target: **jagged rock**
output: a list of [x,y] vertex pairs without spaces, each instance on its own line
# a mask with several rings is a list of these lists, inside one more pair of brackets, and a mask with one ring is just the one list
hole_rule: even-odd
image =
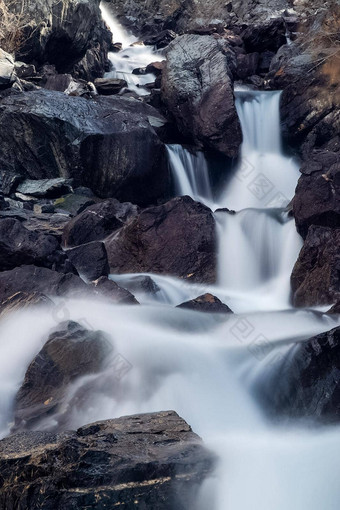
[[100,0],[89,1],[85,0],[52,0],[48,2],[41,0],[33,0],[24,4],[20,1],[15,0],[9,4],[9,8],[20,15],[21,23],[23,25],[21,43],[16,56],[25,63],[33,63],[37,62],[41,65],[47,63],[55,65],[58,72],[63,73],[73,72],[83,78],[90,80],[94,77],[101,76],[104,72],[107,60],[107,54],[111,41],[111,35],[102,20],[101,13],[99,8]]
[[63,233],[63,246],[68,247],[75,246],[89,242],[104,239],[109,235],[116,231],[124,225],[124,223],[136,216],[138,213],[138,207],[130,203],[121,203],[115,199],[109,199],[93,205],[87,208],[80,214],[71,220],[66,226]]
[[70,386],[77,378],[87,375],[98,373],[104,368],[112,351],[112,345],[102,332],[88,330],[78,323],[69,321],[59,325],[55,332],[51,333],[46,343],[30,364],[26,372],[24,380],[16,396],[14,408],[14,424],[13,431],[36,430],[43,425],[45,419],[53,416],[53,421],[65,420],[68,409],[64,404],[67,392]]
[[56,238],[52,236],[37,233],[27,230],[16,218],[5,218],[0,220],[0,270],[3,271],[11,269],[17,266],[34,264],[40,266],[55,268],[63,272],[72,271],[72,266],[67,257],[61,250],[60,246]]
[[230,66],[234,65],[232,53],[225,39],[216,39],[211,36],[185,35],[175,39],[169,46],[166,53],[167,61],[162,77],[162,98],[167,107],[175,118],[179,130],[186,139],[190,140],[199,147],[203,147],[219,151],[230,157],[237,156],[242,139],[242,135],[234,101],[232,74]]
[[156,47],[157,49],[161,49],[166,47],[171,42],[175,39],[177,35],[174,31],[170,30],[164,30],[157,34],[146,38],[143,41],[145,45],[150,45]]
[[99,94],[104,95],[114,95],[119,93],[123,88],[127,87],[127,83],[125,80],[121,79],[97,78],[94,82],[94,84]]
[[11,55],[0,49],[0,89],[3,89],[9,87],[14,83],[16,79],[16,75],[14,61]]
[[163,205],[146,209],[138,216],[118,232],[107,239],[106,244],[111,272],[116,274],[150,272],[172,275],[198,282],[214,282],[216,275],[216,245],[215,222],[211,211],[205,206],[194,201],[189,197],[180,197],[172,200]]
[[52,301],[45,295],[37,292],[31,292],[31,293],[19,291],[11,296],[3,300],[0,304],[0,318],[12,312],[30,307],[40,305],[53,305]]
[[0,188],[1,192],[5,195],[9,195],[15,190],[17,186],[23,179],[23,177],[17,173],[14,173],[6,170],[0,169]]
[[118,304],[139,304],[133,294],[126,289],[119,286],[118,284],[102,275],[98,280],[93,282],[94,290],[95,294],[101,297],[107,298],[114,302]]
[[97,241],[95,241],[67,250],[67,255],[81,277],[85,278],[90,281],[95,280],[102,276],[109,276],[109,267],[107,255],[104,243]]
[[64,194],[72,192],[72,180],[68,179],[60,178],[54,179],[30,180],[25,180],[17,187],[17,191],[25,194],[40,198],[54,198],[59,197]]
[[104,198],[112,196],[116,198],[144,205],[151,203],[169,193],[170,179],[164,146],[155,132],[164,126],[165,120],[154,108],[139,101],[116,96],[108,97],[98,97],[95,101],[77,97],[68,97],[61,93],[41,90],[7,97],[0,104],[0,122],[7,127],[2,132],[0,151],[0,164],[3,170],[22,174],[31,179],[62,177],[76,177],[79,183],[92,189],[96,195]]
[[211,313],[233,313],[231,309],[227,305],[223,303],[215,296],[211,294],[207,293],[189,301],[181,304],[176,307],[179,308],[202,312]]
[[283,360],[280,367],[268,377],[265,387],[260,389],[269,411],[273,417],[282,419],[282,414],[288,418],[309,418],[324,423],[339,422],[340,416],[340,327],[331,330],[294,345]]
[[306,306],[331,305],[340,299],[340,229],[333,229],[326,227],[310,226],[305,242],[293,270],[291,280],[293,295],[293,302],[295,306]]
[[29,432],[7,438],[0,442],[0,464],[1,474],[0,506],[20,510],[26,510],[28,497],[32,508],[44,506],[44,510],[59,510],[90,507],[98,510],[105,507],[111,508],[122,505],[129,509],[135,508],[137,503],[139,508],[151,508],[155,510],[194,510],[197,506],[199,488],[204,479],[211,474],[216,462],[215,456],[205,449],[200,438],[192,432],[191,427],[172,410],[163,412],[125,417],[84,426],[76,431],[57,434],[46,432]]
[[150,276],[144,275],[129,276],[129,280],[125,279],[120,283],[122,287],[128,290],[133,294],[138,292],[148,294],[155,294],[160,291],[159,287]]

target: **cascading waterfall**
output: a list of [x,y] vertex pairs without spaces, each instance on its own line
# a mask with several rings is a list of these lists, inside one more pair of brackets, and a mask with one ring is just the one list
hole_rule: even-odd
[[[280,127],[278,111],[279,93],[242,91],[237,94],[237,104],[244,134],[241,159],[217,205],[237,210],[236,214],[215,212],[220,241],[219,258],[219,282],[216,286],[191,285],[178,279],[164,276],[152,276],[160,289],[152,296],[138,294],[142,306],[121,306],[95,301],[63,300],[60,314],[46,307],[17,312],[0,321],[0,435],[9,433],[14,398],[29,363],[39,351],[51,331],[61,320],[70,319],[104,331],[110,336],[115,349],[129,362],[130,370],[122,380],[111,380],[108,372],[98,376],[90,404],[74,411],[71,426],[75,428],[90,422],[135,413],[174,409],[188,421],[220,458],[215,475],[202,486],[197,510],[339,510],[340,490],[337,475],[340,469],[339,428],[305,429],[301,426],[280,427],[267,422],[262,409],[249,390],[259,374],[265,374],[272,356],[285,356],[295,342],[335,327],[335,320],[315,312],[288,308],[289,273],[300,245],[293,223],[282,209],[293,195],[298,172],[294,162],[283,155],[280,142]],[[203,155],[184,154],[177,145],[168,148],[174,171],[178,171],[178,194],[189,193],[196,199],[212,201]],[[237,312],[223,318],[176,308],[176,304],[208,291],[213,292]],[[271,343],[271,356],[252,349],[259,338]],[[254,180],[260,177],[270,181],[270,190],[263,199]],[[139,47],[131,47],[127,51],[132,61],[139,58]],[[74,383],[89,392],[88,377]],[[111,276],[122,285],[131,275]],[[45,423],[46,430],[54,424],[51,416]]]
[[127,33],[110,12],[108,4],[101,3],[102,16],[110,28],[114,38],[114,42],[118,42],[122,44],[122,51],[109,53],[109,58],[113,69],[104,76],[108,78],[118,78],[126,81],[129,89],[142,96],[149,93],[144,86],[148,83],[154,82],[155,77],[152,73],[137,75],[132,73],[136,69],[143,69],[149,64],[154,61],[161,60],[161,51],[156,51],[151,47],[147,47],[140,43],[137,38],[132,35]]
[[167,146],[169,161],[175,186],[176,195],[181,196],[187,195],[198,201],[210,206],[213,204],[213,200],[207,162],[202,152],[193,153],[177,144]]

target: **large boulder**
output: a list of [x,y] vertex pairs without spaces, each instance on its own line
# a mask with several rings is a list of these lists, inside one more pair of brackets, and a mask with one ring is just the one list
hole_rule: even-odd
[[93,241],[105,239],[108,235],[120,229],[128,220],[134,218],[138,213],[138,207],[130,203],[121,203],[115,199],[109,199],[88,207],[80,214],[71,220],[65,227],[63,233],[63,246],[68,247],[75,246]]
[[160,510],[192,510],[196,507],[199,488],[204,479],[211,474],[216,458],[204,448],[199,437],[193,433],[190,426],[172,410],[158,413],[131,416],[86,425],[77,430],[56,435],[48,432],[28,432],[6,438],[0,442],[0,507],[9,509],[25,510],[29,507],[47,510],[58,510],[82,508],[91,508],[95,510],[120,507]]
[[310,226],[306,239],[293,270],[291,280],[293,295],[293,302],[295,306],[307,306],[330,305],[340,300],[340,229],[333,229],[328,227]]
[[103,75],[106,65],[109,46],[111,42],[111,36],[102,19],[99,5],[101,0],[51,0],[47,2],[43,0],[35,0],[25,3],[15,0],[8,3],[8,8],[18,16],[18,22],[21,27],[21,42],[17,51],[17,57],[27,63],[37,62],[41,65],[47,63],[55,65],[58,71],[62,73],[72,71],[76,74],[86,79],[91,79]]
[[282,415],[290,419],[294,418],[311,419],[326,423],[335,422],[339,423],[340,419],[340,328],[338,327],[292,346],[285,358],[281,363],[281,367],[270,375],[267,379],[265,386],[261,388],[261,392],[273,417],[279,417],[282,421]]
[[130,273],[149,272],[172,275],[198,282],[214,282],[216,278],[216,242],[215,221],[210,209],[188,197],[178,197],[162,205],[146,209],[138,216],[118,232],[107,239],[106,243],[111,273]]
[[109,267],[107,255],[104,243],[99,241],[93,241],[70,249],[67,251],[67,255],[78,272],[81,277],[91,281],[96,280],[102,276],[109,276]]
[[[10,299],[19,292],[26,294],[36,293],[51,297],[76,297],[99,298],[117,304],[136,304],[137,302],[133,295],[126,290],[121,288],[115,283],[103,276],[90,285],[88,285],[79,277],[71,273],[63,274],[43,267],[39,267],[32,265],[26,265],[7,271],[0,272],[0,304],[5,302]],[[57,307],[56,311],[57,317],[59,312],[63,313],[63,309]]]
[[42,349],[32,361],[27,369],[24,380],[16,396],[14,407],[14,431],[39,429],[45,420],[52,419],[53,427],[58,428],[55,424],[61,422],[66,423],[68,410],[65,401],[70,385],[80,377],[97,373],[103,370],[112,350],[112,345],[101,331],[92,331],[75,322],[69,321],[59,325],[49,337]]
[[0,167],[10,172],[14,171],[32,179],[60,177],[76,177],[81,184],[90,187],[99,197],[112,197],[145,205],[153,202],[167,193],[169,184],[169,173],[164,146],[153,129],[164,125],[164,119],[155,109],[137,100],[114,97],[102,97],[94,101],[78,97],[68,97],[61,93],[42,90],[7,97],[0,104],[0,123],[7,127],[2,132],[0,151]]
[[14,218],[5,218],[0,220],[0,271],[12,269],[17,266],[34,264],[38,266],[53,268],[65,272],[71,271],[73,268],[67,257],[62,251],[58,241],[54,236],[41,234],[27,229],[23,226],[21,222]]
[[186,139],[190,140],[199,147],[216,150],[230,157],[237,157],[242,138],[242,134],[234,100],[231,66],[235,66],[234,55],[226,41],[209,36],[189,35],[176,38],[169,46],[166,54],[167,60],[162,76],[162,97],[165,104],[176,120],[179,130]]

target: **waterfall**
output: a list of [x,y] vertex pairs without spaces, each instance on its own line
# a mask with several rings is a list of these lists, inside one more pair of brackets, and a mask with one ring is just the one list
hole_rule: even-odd
[[118,52],[109,52],[109,59],[112,65],[112,70],[106,73],[105,77],[122,79],[126,81],[129,89],[141,96],[146,95],[149,93],[145,85],[154,81],[155,77],[152,73],[144,74],[133,74],[134,69],[143,69],[152,62],[161,60],[163,59],[162,52],[155,50],[151,47],[145,46],[135,37],[131,34],[127,33],[110,12],[110,4],[102,2],[101,7],[103,17],[110,29],[113,35],[113,43],[118,42],[122,44],[122,50]]
[[168,145],[167,149],[170,167],[175,185],[175,191],[177,196],[182,196],[187,195],[191,197],[195,200],[204,203],[210,207],[213,202],[211,187],[208,170],[207,162],[202,152],[191,153],[180,145]]
[[296,184],[299,176],[298,165],[292,158],[288,158],[283,154],[281,144],[280,117],[279,112],[280,92],[264,92],[241,90],[236,92],[236,105],[242,128],[244,140],[241,149],[241,155],[228,183],[219,200],[223,206],[233,210],[239,210],[247,208],[264,208],[283,207],[287,206],[294,194]]

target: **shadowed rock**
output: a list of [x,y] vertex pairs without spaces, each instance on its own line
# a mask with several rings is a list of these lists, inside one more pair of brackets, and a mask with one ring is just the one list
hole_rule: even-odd
[[207,293],[189,301],[182,303],[176,307],[179,308],[202,312],[211,313],[233,313],[231,309],[227,305],[223,303],[215,296],[211,294]]

